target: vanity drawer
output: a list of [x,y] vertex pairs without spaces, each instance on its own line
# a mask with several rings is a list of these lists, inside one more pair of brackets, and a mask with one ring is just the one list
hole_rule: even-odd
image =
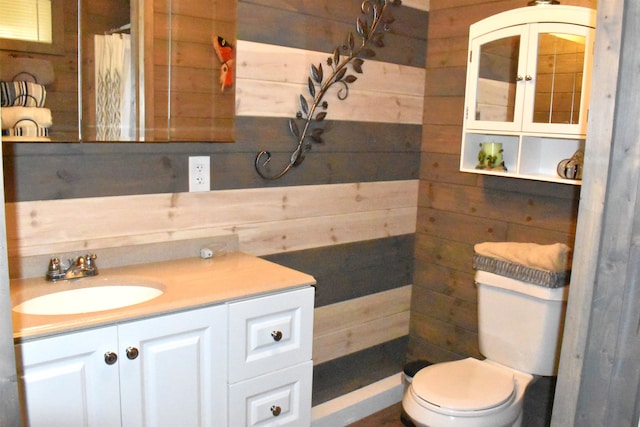
[[291,427],[309,426],[311,417],[312,362],[308,361],[302,364],[231,385],[229,389],[229,425],[240,427],[266,426]]
[[314,288],[310,287],[229,304],[229,383],[233,383],[274,371],[303,362],[311,360],[312,352]]

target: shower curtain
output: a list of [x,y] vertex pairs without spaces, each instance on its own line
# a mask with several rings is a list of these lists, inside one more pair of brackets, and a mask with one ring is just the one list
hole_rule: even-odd
[[135,139],[135,95],[133,72],[133,66],[131,56],[131,39],[129,34],[94,35],[95,52],[96,137],[99,140],[123,141]]

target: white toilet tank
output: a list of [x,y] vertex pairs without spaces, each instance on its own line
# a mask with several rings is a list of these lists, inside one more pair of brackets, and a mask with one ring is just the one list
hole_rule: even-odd
[[478,270],[475,277],[478,288],[478,312],[479,346],[480,352],[488,359],[526,373],[545,376],[556,375],[565,316],[568,286],[557,288],[547,288],[487,272]]

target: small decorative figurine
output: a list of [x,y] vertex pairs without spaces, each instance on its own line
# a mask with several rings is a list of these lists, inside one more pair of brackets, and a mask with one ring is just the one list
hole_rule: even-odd
[[557,167],[557,171],[558,175],[562,178],[576,180],[582,180],[582,174],[584,154],[581,148],[575,152],[571,158],[560,161]]
[[233,74],[234,51],[233,46],[227,42],[225,38],[218,36],[213,36],[212,39],[214,48],[221,63],[221,72],[220,76],[221,90],[223,93],[226,88],[232,88],[234,79]]

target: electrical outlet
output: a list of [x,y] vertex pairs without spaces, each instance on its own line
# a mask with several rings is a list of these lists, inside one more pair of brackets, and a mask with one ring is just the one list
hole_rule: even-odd
[[189,156],[189,192],[197,192],[210,191],[210,157],[206,156]]

